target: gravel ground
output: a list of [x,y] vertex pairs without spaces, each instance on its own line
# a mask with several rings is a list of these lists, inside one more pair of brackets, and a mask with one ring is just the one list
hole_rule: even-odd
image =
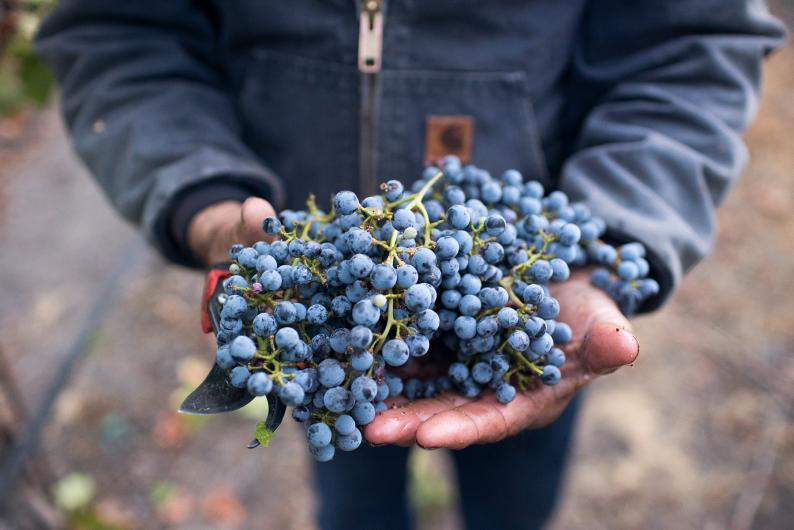
[[[794,76],[794,50],[791,46],[771,59],[760,117],[747,138],[753,158],[747,173],[719,212],[720,234],[713,255],[688,276],[675,298],[662,311],[635,321],[643,352],[635,366],[595,382],[588,391],[562,505],[553,529],[789,528],[794,520],[794,429],[791,422],[794,375],[794,325],[793,286],[794,190],[790,182],[794,168],[794,107],[790,106]],[[95,486],[95,493],[71,515],[85,528],[102,528],[96,520],[123,528],[313,528],[314,500],[305,448],[296,427],[288,421],[268,449],[244,450],[262,406],[255,404],[241,413],[201,420],[175,414],[176,403],[210,366],[211,346],[196,322],[202,275],[167,265],[146,248],[133,253],[130,271],[116,278],[122,294],[100,321],[90,350],[47,425],[41,456],[51,462],[63,491],[77,472]],[[0,140],[0,347],[11,360],[27,402],[34,403],[46,389],[64,349],[82,325],[100,286],[129,248],[139,248],[134,230],[118,219],[71,153],[54,111],[38,114],[16,140]],[[422,528],[458,528],[454,490],[444,478],[450,476],[448,454],[417,451],[410,464]]]

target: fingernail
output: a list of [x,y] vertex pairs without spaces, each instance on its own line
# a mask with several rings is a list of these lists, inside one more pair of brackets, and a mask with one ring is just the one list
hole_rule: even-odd
[[438,447],[426,446],[423,445],[417,441],[416,444],[419,447],[424,450],[431,451],[438,449]]
[[366,443],[371,447],[375,448],[380,447],[385,445],[387,444],[378,444],[372,443],[367,441]]

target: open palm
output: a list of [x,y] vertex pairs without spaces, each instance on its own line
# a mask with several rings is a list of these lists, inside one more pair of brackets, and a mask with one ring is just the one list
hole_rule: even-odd
[[378,415],[365,431],[366,439],[373,444],[419,445],[426,448],[448,448],[459,449],[470,445],[495,442],[529,428],[538,428],[546,425],[558,417],[578,390],[595,377],[611,372],[634,361],[639,354],[639,343],[633,334],[631,325],[606,294],[590,285],[588,271],[577,271],[566,284],[554,285],[553,294],[560,301],[561,311],[559,319],[569,324],[573,331],[573,340],[564,348],[568,360],[562,370],[562,379],[554,386],[541,386],[518,395],[511,403],[505,405],[498,402],[492,392],[472,400],[450,392],[431,399],[423,399],[408,403],[403,400],[395,401],[393,408]]

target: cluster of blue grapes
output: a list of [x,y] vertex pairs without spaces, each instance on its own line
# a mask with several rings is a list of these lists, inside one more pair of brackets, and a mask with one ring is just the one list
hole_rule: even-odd
[[[223,307],[216,359],[221,368],[229,369],[231,383],[257,396],[275,393],[284,404],[293,407],[292,418],[305,424],[310,451],[320,462],[332,459],[336,450],[352,451],[362,443],[361,428],[373,421],[377,412],[387,409],[384,399],[403,395],[412,400],[454,390],[471,399],[490,388],[502,404],[539,381],[552,386],[559,381],[566,354],[557,346],[572,340],[571,327],[557,320],[560,304],[549,292],[549,283],[568,280],[571,266],[599,263],[592,280],[616,298],[625,312],[633,312],[643,300],[659,291],[656,282],[649,278],[642,245],[635,243],[616,248],[599,240],[606,227],[581,204],[569,204],[567,196],[556,190],[547,195],[538,181],[524,182],[520,173],[511,169],[495,179],[486,171],[447,156],[437,167],[429,167],[409,191],[396,179],[381,185],[382,194],[359,199],[352,191],[336,193],[330,214],[320,210],[311,196],[304,211],[284,211],[263,221],[263,231],[277,240],[230,248],[230,275],[224,285],[227,297]],[[436,357],[445,357],[447,369],[430,377],[402,378],[399,368],[431,352]]]

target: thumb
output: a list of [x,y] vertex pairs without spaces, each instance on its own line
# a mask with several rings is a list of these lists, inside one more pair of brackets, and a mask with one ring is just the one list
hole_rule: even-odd
[[639,343],[633,332],[631,324],[619,310],[614,302],[608,300],[598,307],[592,318],[582,342],[580,354],[585,371],[594,374],[604,374],[612,372],[623,366],[631,364],[635,361],[639,354]]
[[272,239],[264,234],[262,227],[262,222],[266,217],[275,215],[276,213],[272,205],[267,201],[261,198],[255,197],[250,197],[243,202],[240,211],[240,222],[238,226],[238,234],[239,242],[250,245],[258,241]]

